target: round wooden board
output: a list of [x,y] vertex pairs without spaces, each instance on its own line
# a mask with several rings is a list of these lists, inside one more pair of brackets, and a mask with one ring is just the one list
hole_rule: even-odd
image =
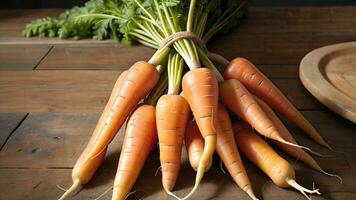
[[356,42],[347,42],[323,47],[312,51],[305,56],[300,63],[299,75],[303,84],[311,94],[319,100],[319,101],[332,110],[345,118],[350,120],[356,124]]

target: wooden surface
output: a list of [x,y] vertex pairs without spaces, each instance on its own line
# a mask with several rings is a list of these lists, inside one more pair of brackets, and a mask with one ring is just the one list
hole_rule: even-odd
[[[28,11],[0,11],[0,144],[4,144],[0,152],[0,200],[27,199],[31,200],[56,199],[62,192],[56,185],[67,188],[71,184],[70,171],[81,150],[86,144],[109,94],[116,77],[136,60],[149,58],[154,50],[138,45],[130,47],[110,41],[96,41],[88,39],[79,41],[44,38],[21,38],[20,33],[25,23],[42,16],[56,16],[62,10],[32,10]],[[221,53],[228,58],[239,56],[245,56],[255,63],[290,99],[322,134],[334,148],[343,153],[336,153],[330,158],[316,158],[321,166],[329,172],[342,176],[344,182],[341,186],[337,179],[314,172],[298,162],[287,157],[296,168],[298,182],[310,188],[314,182],[317,187],[321,189],[322,197],[312,196],[312,199],[356,199],[356,146],[356,126],[328,110],[310,95],[302,85],[298,77],[298,66],[301,59],[305,54],[315,48],[334,43],[356,40],[356,7],[275,7],[269,8],[253,7],[238,29],[223,37],[216,38],[209,46],[209,50]],[[205,176],[197,194],[191,199],[250,199],[220,169],[218,157],[214,157],[214,166]],[[74,199],[94,199],[112,186],[122,141],[123,134],[119,134],[110,146],[107,158],[93,179]],[[162,190],[160,173],[155,174],[159,166],[158,151],[154,149],[133,189],[137,192],[128,198],[132,200],[145,199],[153,200],[162,199],[173,199],[166,196]],[[296,191],[278,188],[255,167],[244,159],[245,163],[256,193],[260,197],[267,200],[294,199],[306,199]],[[194,179],[194,172],[189,165],[184,151],[181,173],[175,191],[179,195],[185,194],[191,189]],[[325,154],[332,154],[305,137],[295,128],[288,126],[299,142]],[[111,191],[100,199],[111,199]]]
[[322,47],[311,52],[306,55],[301,62],[300,69],[300,76],[301,80],[307,89],[321,102],[335,112],[355,123],[356,123],[356,46],[356,42],[346,42],[348,43],[343,43]]

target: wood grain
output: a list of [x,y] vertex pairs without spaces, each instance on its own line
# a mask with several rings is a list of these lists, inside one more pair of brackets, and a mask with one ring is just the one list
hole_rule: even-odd
[[251,7],[242,24],[238,28],[240,32],[251,33],[276,33],[280,32],[289,33],[321,33],[319,32],[346,33],[355,32],[355,24],[356,20],[355,7],[353,6],[327,7],[329,6],[321,7],[282,7],[275,6],[266,8],[267,7]]
[[320,101],[332,110],[342,116],[356,123],[356,57],[354,53],[356,50],[356,42],[348,42],[324,47],[314,50],[306,55],[301,62],[300,73],[300,78],[307,89]]
[[50,49],[52,45],[0,45],[0,70],[31,70],[37,66],[37,65],[40,61],[47,53]]
[[[16,131],[5,146],[0,154],[0,168],[71,168],[86,145],[99,118],[99,114],[93,114],[36,114],[30,114],[22,124]],[[120,130],[119,137],[109,146],[113,147],[108,150],[109,155],[113,154],[118,155],[123,135]],[[16,160],[12,158],[16,156]]]
[[154,54],[154,50],[150,48],[142,46],[135,46],[129,47],[121,44],[117,44],[84,44],[62,45],[56,45],[36,69],[86,69],[93,70],[91,69],[103,70],[107,69],[114,70],[119,70],[128,69],[131,65],[140,60],[148,60]]
[[34,71],[4,71],[0,72],[0,86],[1,90],[0,97],[0,112],[16,112],[16,110],[23,112],[71,112],[100,112],[105,104],[110,94],[115,81],[121,71],[92,71],[38,70]]
[[4,145],[10,135],[19,124],[21,120],[25,117],[26,114],[24,113],[1,113],[0,116],[0,149]]
[[226,35],[212,40],[208,47],[209,51],[218,53],[230,60],[238,56],[250,59],[253,63],[258,64],[298,64],[305,54],[316,48],[332,44],[356,40],[356,35],[353,33],[258,33],[252,34],[240,33],[238,29]]

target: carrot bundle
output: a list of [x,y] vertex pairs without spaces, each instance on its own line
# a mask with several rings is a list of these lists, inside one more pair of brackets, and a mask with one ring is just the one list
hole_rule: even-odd
[[[320,144],[330,148],[317,131],[288,100],[273,83],[269,80],[247,59],[237,58],[229,62],[222,57],[208,52],[205,45],[210,38],[220,31],[233,25],[248,4],[248,0],[234,1],[176,1],[125,1],[108,0],[85,4],[85,14],[73,15],[78,10],[74,9],[65,14],[67,21],[60,21],[52,27],[63,28],[58,32],[74,36],[87,36],[91,34],[101,38],[109,37],[123,39],[127,42],[135,40],[147,46],[158,49],[148,62],[138,61],[128,70],[122,73],[116,82],[109,99],[88,144],[74,166],[72,174],[73,186],[59,199],[64,199],[89,181],[104,159],[108,146],[128,117],[124,140],[113,188],[113,200],[124,200],[132,188],[154,144],[158,140],[162,173],[162,184],[166,193],[178,199],[187,199],[192,196],[197,189],[205,173],[211,167],[214,151],[218,153],[236,184],[252,198],[256,199],[249,179],[239,153],[239,148],[246,157],[259,167],[280,187],[294,187],[307,197],[306,193],[315,193],[319,194],[318,190],[309,190],[295,183],[295,172],[288,162],[279,156],[257,135],[252,130],[250,125],[263,136],[271,139],[278,146],[292,156],[298,158],[314,169],[331,176],[335,176],[324,172],[313,158],[302,149],[311,150],[298,144],[270,107],[281,113]],[[172,192],[179,176],[181,152],[184,139],[187,150],[190,164],[196,172],[194,187],[186,196],[180,198]],[[35,23],[33,27],[29,26],[26,36],[36,35],[47,28]],[[247,123],[233,126],[227,108]],[[209,58],[215,58],[223,65],[227,65],[223,75],[215,67]],[[47,20],[39,20],[48,27]],[[189,120],[191,109],[194,120]],[[187,72],[183,69],[187,64]],[[201,62],[206,68],[201,67]],[[144,103],[139,103],[144,98]]]

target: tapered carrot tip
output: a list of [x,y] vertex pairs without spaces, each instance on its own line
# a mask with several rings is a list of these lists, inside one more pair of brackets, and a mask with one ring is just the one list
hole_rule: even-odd
[[166,180],[161,181],[163,182],[163,186],[166,191],[172,191],[174,187],[174,184],[172,184],[176,182],[175,181],[173,182],[174,181],[169,181],[165,179]]
[[123,200],[125,199],[128,192],[124,189],[121,187],[114,187],[112,198],[112,200]]
[[259,200],[254,194],[252,190],[252,189],[245,192],[249,195],[249,197],[254,200]]
[[57,200],[63,200],[67,199],[78,192],[82,187],[82,185],[79,179],[76,179],[71,187]]

